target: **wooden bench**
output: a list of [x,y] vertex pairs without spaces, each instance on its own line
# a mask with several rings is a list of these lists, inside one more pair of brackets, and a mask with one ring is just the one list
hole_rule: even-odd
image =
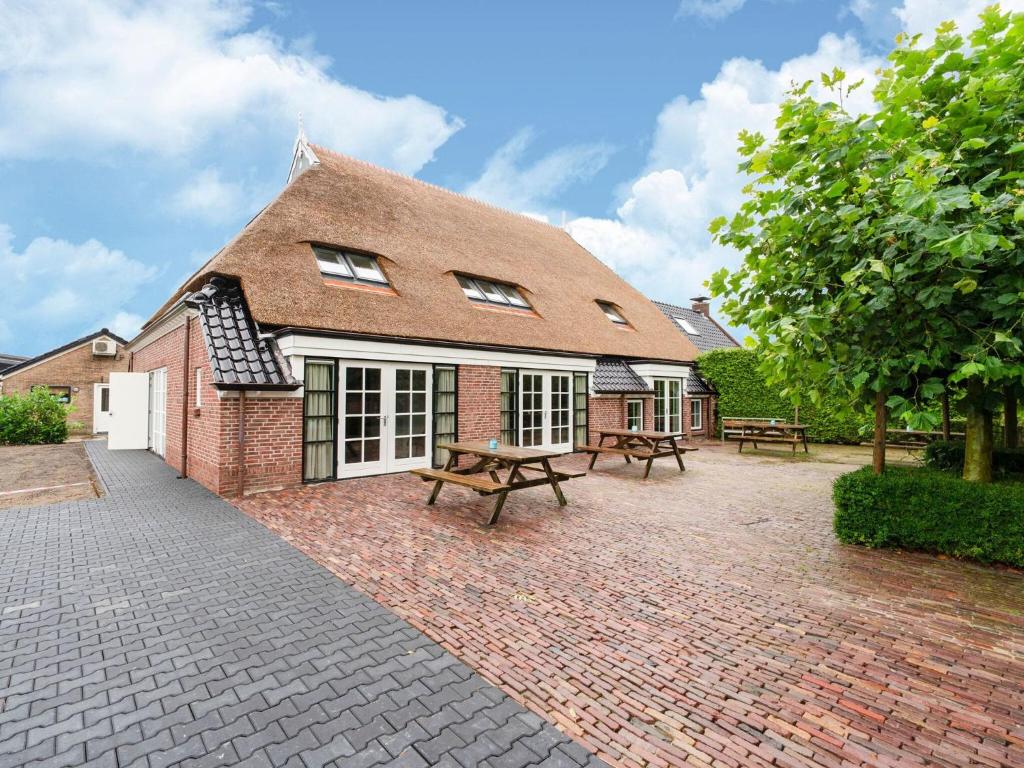
[[722,423],[722,433],[723,441],[731,441],[738,442],[738,452],[742,452],[744,443],[751,443],[756,450],[759,443],[779,444],[790,445],[795,454],[797,446],[802,446],[807,453],[806,425],[780,423],[772,424],[771,420],[759,419],[737,419],[725,418]]
[[[434,481],[440,483],[448,482],[469,488],[477,492],[481,495],[490,495],[510,491],[510,486],[481,475],[473,475],[450,471],[428,468],[410,470],[411,474],[417,475],[425,481]],[[436,494],[433,494],[427,504],[433,504],[436,499]],[[441,489],[439,484],[437,490]]]

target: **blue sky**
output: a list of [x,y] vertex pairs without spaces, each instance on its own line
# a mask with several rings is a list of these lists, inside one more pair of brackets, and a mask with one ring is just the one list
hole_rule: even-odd
[[838,65],[870,80],[899,28],[926,32],[945,17],[969,24],[983,0],[654,0],[642,2],[321,2],[230,0],[131,3],[126,0],[13,1],[0,4],[0,332],[0,352],[34,354],[106,325],[130,336],[184,278],[245,224],[283,186],[300,110],[311,140],[469,194],[565,225],[574,237],[640,289],[661,300],[684,302],[699,291],[712,270],[735,263],[736,255],[710,243],[705,223],[737,206],[743,181],[735,172],[735,134],[744,127],[768,131],[786,85]]

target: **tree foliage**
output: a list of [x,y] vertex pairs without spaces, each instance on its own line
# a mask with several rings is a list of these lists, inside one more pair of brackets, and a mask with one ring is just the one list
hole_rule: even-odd
[[727,297],[723,308],[736,324],[748,324],[765,356],[764,373],[797,402],[805,395],[817,403],[830,391],[842,390],[867,401],[881,391],[893,414],[914,428],[935,428],[934,410],[926,406],[949,385],[963,389],[968,409],[967,477],[973,456],[980,470],[973,479],[990,479],[993,390],[1003,382],[1024,380],[1024,95],[1024,14],[1003,14],[993,7],[981,14],[981,26],[965,40],[950,23],[940,26],[933,44],[921,48],[919,38],[901,37],[873,94],[878,109],[871,115],[851,115],[842,107],[845,96],[860,84],[847,85],[839,69],[821,78],[836,99],[820,102],[811,96],[811,82],[796,85],[779,111],[776,140],[769,143],[759,134],[741,134],[742,170],[753,177],[740,210],[730,219],[715,219],[710,228],[718,241],[736,247],[745,257],[737,271],[716,273],[711,282],[713,293]]
[[44,387],[35,387],[27,394],[16,393],[0,397],[0,444],[15,445],[53,443],[61,443],[66,440],[69,427],[67,418],[70,408],[62,403]]

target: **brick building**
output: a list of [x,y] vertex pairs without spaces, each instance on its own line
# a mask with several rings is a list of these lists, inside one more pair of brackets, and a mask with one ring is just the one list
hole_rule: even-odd
[[148,432],[123,447],[149,446],[177,469],[220,494],[231,494],[429,466],[446,460],[439,442],[496,437],[506,443],[568,451],[592,439],[595,428],[636,426],[685,431],[687,382],[698,350],[660,310],[558,228],[314,146],[299,137],[286,187],[258,216],[168,299],[131,343],[132,373],[124,379],[136,424],[145,418]]
[[106,433],[111,405],[109,384],[111,372],[128,370],[129,363],[125,340],[105,328],[58,348],[11,365],[0,372],[0,394],[26,393],[34,387],[42,386],[73,407],[68,420],[77,426],[71,431],[82,434]]

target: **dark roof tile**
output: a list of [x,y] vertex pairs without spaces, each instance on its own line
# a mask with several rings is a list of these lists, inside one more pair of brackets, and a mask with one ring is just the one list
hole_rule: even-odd
[[649,392],[650,388],[646,383],[625,361],[607,358],[598,360],[594,376],[594,392],[600,394]]
[[[668,317],[682,334],[701,352],[722,348],[734,348],[740,346],[716,322],[700,312],[695,310],[652,300],[655,305]],[[699,334],[690,334],[676,322],[677,318],[685,319]]]

